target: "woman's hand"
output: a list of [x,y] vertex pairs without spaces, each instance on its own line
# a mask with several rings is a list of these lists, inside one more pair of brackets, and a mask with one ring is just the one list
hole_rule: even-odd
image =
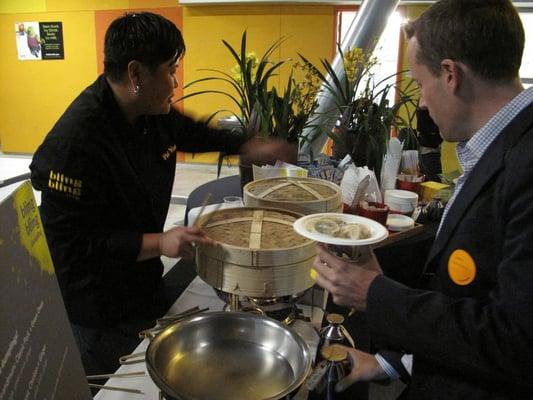
[[195,246],[200,244],[205,245],[216,245],[215,241],[206,236],[205,232],[201,229],[192,227],[175,227],[161,234],[159,241],[160,256],[161,255],[174,258],[177,257],[182,257],[186,259],[192,259],[195,255]]
[[172,258],[181,257],[187,259],[191,259],[195,257],[195,245],[208,245],[212,246],[217,244],[214,240],[206,236],[205,232],[201,229],[193,227],[176,227],[162,233],[144,233],[142,241],[142,246],[136,261],[140,261],[161,256],[163,255]]

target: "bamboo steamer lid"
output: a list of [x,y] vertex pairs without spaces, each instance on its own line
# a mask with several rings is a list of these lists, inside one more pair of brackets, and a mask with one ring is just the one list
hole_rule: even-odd
[[245,205],[251,207],[270,207],[286,209],[301,213],[305,215],[314,213],[333,212],[342,212],[342,207],[341,190],[339,186],[329,181],[320,179],[288,177],[278,177],[274,178],[269,178],[253,181],[244,186],[243,191]]
[[208,236],[221,244],[217,246],[198,246],[196,255],[197,273],[206,283],[224,292],[253,297],[280,297],[299,293],[313,286],[314,282],[310,276],[310,271],[315,254],[314,242],[299,235],[293,229],[293,222],[303,215],[287,210],[243,207],[218,210],[201,216],[197,222],[198,226],[205,230]]

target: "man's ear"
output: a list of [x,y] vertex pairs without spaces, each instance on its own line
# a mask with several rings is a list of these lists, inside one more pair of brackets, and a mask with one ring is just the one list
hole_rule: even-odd
[[139,61],[135,60],[133,60],[128,63],[127,68],[127,72],[128,80],[133,88],[142,86],[141,85],[142,65]]
[[461,64],[456,61],[449,59],[443,59],[441,62],[441,75],[444,81],[444,85],[453,93],[457,92],[459,89],[463,80],[464,74]]

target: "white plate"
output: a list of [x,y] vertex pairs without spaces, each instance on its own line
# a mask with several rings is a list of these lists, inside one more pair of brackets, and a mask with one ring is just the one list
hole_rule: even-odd
[[398,214],[389,214],[387,218],[387,226],[389,230],[394,231],[404,231],[410,229],[414,227],[415,223],[414,219],[404,215]]
[[[302,217],[295,221],[293,225],[295,231],[299,234],[307,238],[315,241],[329,244],[351,246],[360,246],[378,243],[387,238],[388,234],[388,230],[381,224],[373,220],[363,217],[351,214],[333,213],[321,213],[319,214],[313,214]],[[346,223],[357,223],[365,225],[371,231],[371,237],[364,239],[354,240],[356,239],[339,238],[307,230],[307,225],[310,220],[315,219],[322,218],[327,217],[338,219]]]

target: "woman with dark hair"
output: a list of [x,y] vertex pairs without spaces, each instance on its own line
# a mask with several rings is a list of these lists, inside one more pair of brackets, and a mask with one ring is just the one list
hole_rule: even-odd
[[[235,154],[243,150],[242,136],[226,131],[215,130],[182,114],[172,107],[178,63],[186,50],[182,35],[172,22],[159,15],[144,12],[127,14],[112,22],[105,36],[104,74],[78,96],[59,119],[35,154],[31,166],[33,187],[42,192],[41,215],[60,287],[87,374],[111,372],[117,368],[119,356],[131,352],[138,342],[137,332],[153,325],[155,319],[167,311],[169,304],[162,294],[162,265],[159,256],[193,258],[195,244],[209,245],[214,243],[201,230],[193,227],[178,227],[162,232],[169,205],[176,167],[176,151],[198,152],[220,151],[226,154]],[[285,144],[274,142],[262,145],[253,142],[243,146],[251,159],[282,158],[286,150]]]

